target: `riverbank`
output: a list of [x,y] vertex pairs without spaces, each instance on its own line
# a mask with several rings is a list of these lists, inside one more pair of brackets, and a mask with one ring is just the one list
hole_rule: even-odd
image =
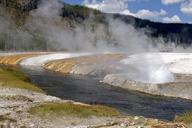
[[[46,95],[43,91],[38,91],[42,89],[34,90],[30,88],[30,83],[24,85],[26,89],[21,88],[17,86],[13,87],[14,83],[10,88],[8,81],[6,86],[0,86],[0,126],[5,127],[44,127],[48,128],[57,127],[94,127],[92,128],[101,127],[123,127],[127,126],[138,127],[163,127],[165,126],[169,128],[173,128],[176,126],[183,128],[188,127],[181,123],[176,123],[166,122],[154,119],[149,119],[142,117],[137,117],[125,116],[121,115],[118,111],[112,108],[98,105],[89,105],[66,100],[62,100],[58,98]],[[5,78],[7,73],[9,75],[8,79],[14,77],[15,82],[17,79],[18,81],[22,80],[27,83],[26,77],[20,72],[12,67],[0,67],[0,71],[5,73]],[[4,81],[0,74],[0,82],[3,83]]]
[[[42,65],[47,70],[49,70],[66,74],[89,75],[100,77],[102,82],[106,83],[112,86],[119,87],[125,89],[137,91],[151,94],[156,95],[181,98],[192,100],[191,90],[192,92],[191,79],[192,75],[190,74],[191,70],[190,66],[192,58],[190,53],[148,53],[144,54],[133,55],[129,56],[125,54],[104,54],[94,55],[79,57],[75,57],[67,59],[59,60],[53,60]],[[180,62],[184,63],[185,67],[181,66]]]
[[48,70],[49,70],[66,74],[86,75],[104,75],[108,73],[116,70],[114,69],[117,62],[127,57],[127,55],[123,54],[95,54],[97,55],[92,55],[76,57],[69,58],[61,60],[51,61],[44,64],[43,67]]
[[[58,98],[50,96],[38,91],[32,90],[29,88],[19,88],[18,86],[12,87],[14,84],[13,82],[12,86],[2,86],[0,90],[0,95],[1,93],[0,99],[1,103],[0,112],[0,123],[2,126],[25,127],[67,127],[126,127],[142,127],[146,128],[150,127],[154,128],[159,127],[176,128],[174,127],[183,128],[188,127],[181,123],[177,123],[169,122],[153,119],[143,117],[133,116],[124,116],[120,114],[114,109],[103,106],[104,107],[95,108],[95,105],[91,106],[86,104],[78,103],[72,101],[62,100]],[[23,74],[17,73],[21,75],[15,75],[15,70],[11,68],[11,73],[9,68],[5,68],[4,71],[9,73],[9,75],[14,75],[14,79],[24,80],[24,82],[29,82],[25,79],[20,79]],[[50,115],[49,112],[53,114],[56,110],[56,114],[61,112],[65,114],[58,118],[49,117],[49,116],[45,117],[44,115]],[[86,111],[82,115],[86,114],[88,109],[88,117],[79,117],[79,112]],[[66,110],[66,106],[70,106],[74,109]],[[35,113],[40,111],[38,110],[43,111],[43,117],[41,113]],[[94,115],[95,111],[102,114]],[[5,81],[9,81],[10,76]],[[56,106],[51,106],[54,104],[59,104]],[[4,82],[8,85],[9,85],[9,82]],[[118,56],[117,59],[122,56]],[[88,108],[83,106],[89,106]],[[106,116],[106,111],[108,112]],[[101,57],[96,57],[99,58]],[[112,61],[107,61],[110,62]]]
[[[81,120],[86,121],[92,121],[93,125],[97,116],[101,117],[103,119],[98,119],[102,122],[101,120],[110,118],[121,115],[114,109],[109,107],[92,105],[88,105],[71,101],[64,100],[54,97],[46,95],[41,89],[34,85],[29,82],[27,77],[19,71],[13,67],[1,66],[0,69],[0,84],[1,82],[0,89],[0,126],[3,127],[55,127],[72,126],[74,122],[77,122]],[[72,117],[77,118],[71,122],[70,120]],[[95,117],[90,120],[87,118],[91,116]],[[69,119],[65,122],[64,118]],[[55,114],[55,118],[51,117]],[[63,120],[59,119],[63,117]],[[59,118],[56,116],[59,115]]]
[[[0,57],[0,64],[11,65],[18,65],[34,67],[35,68],[43,66],[46,70],[49,70],[66,74],[87,75],[99,76],[101,79],[101,81],[110,85],[126,89],[143,92],[156,95],[160,95],[172,97],[177,97],[187,99],[192,99],[191,90],[192,92],[192,87],[190,84],[190,80],[185,81],[191,75],[182,75],[182,70],[183,73],[190,72],[190,59],[192,56],[188,53],[168,53],[154,54],[156,53],[151,54],[135,55],[129,56],[125,54],[121,53],[114,53],[90,55],[90,53],[48,53],[28,53],[24,54],[17,54],[5,55]],[[165,63],[173,73],[180,73],[180,80],[176,77],[174,81],[168,79],[168,81],[164,83],[148,83],[141,81],[139,81],[140,77],[146,76],[146,81],[151,80],[148,76],[154,73],[153,78],[155,75],[156,79],[159,77],[163,77],[159,79],[166,79],[166,74],[164,77],[164,73],[167,73],[165,66],[164,67]],[[157,62],[152,59],[160,58],[164,62],[162,70],[157,65],[156,67],[152,66],[154,61],[154,63],[158,63]],[[150,59],[152,62],[149,63],[147,60],[142,60],[147,63],[138,65],[138,60],[142,59]],[[183,66],[178,66],[181,62],[186,64],[185,70]],[[155,71],[148,72],[147,68],[151,69],[155,68]],[[126,65],[125,63],[129,62],[130,64]],[[144,69],[143,66],[147,66]],[[177,93],[181,91],[183,93]],[[136,62],[133,61],[137,60]],[[171,75],[168,76],[171,77]]]

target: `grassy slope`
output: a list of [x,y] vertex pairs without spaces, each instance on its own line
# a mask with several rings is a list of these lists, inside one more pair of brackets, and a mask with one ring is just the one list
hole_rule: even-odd
[[56,116],[54,117],[70,116],[74,116],[81,117],[85,118],[91,116],[105,116],[103,117],[119,116],[120,114],[117,110],[113,108],[100,105],[83,105],[68,103],[47,103],[39,106],[34,107],[29,110],[29,113],[40,116],[45,117],[49,117]]
[[29,82],[29,78],[27,77],[21,72],[13,67],[10,67],[0,66],[0,86],[3,87],[19,88],[24,89],[30,90],[38,92],[43,92],[43,90],[42,90]]

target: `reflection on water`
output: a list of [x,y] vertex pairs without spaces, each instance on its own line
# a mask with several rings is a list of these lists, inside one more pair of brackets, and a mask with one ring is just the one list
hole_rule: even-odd
[[23,69],[24,72],[29,75],[33,83],[37,84],[43,89],[50,95],[56,96],[64,99],[93,104],[95,103],[102,104],[114,107],[123,113],[129,115],[146,116],[146,117],[163,119],[170,120],[174,118],[176,114],[181,114],[187,111],[192,111],[192,102],[190,101],[178,99],[161,97],[155,97],[150,95],[142,94],[141,93],[122,90],[105,85],[99,82],[99,80],[88,77],[66,76],[45,71],[38,71],[26,69]]

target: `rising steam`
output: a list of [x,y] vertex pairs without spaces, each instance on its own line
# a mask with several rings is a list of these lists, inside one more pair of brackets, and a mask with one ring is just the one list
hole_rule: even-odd
[[[31,17],[27,22],[25,26],[34,32],[40,32],[46,40],[48,46],[54,49],[60,50],[64,49],[70,51],[96,51],[94,52],[103,51],[126,51],[130,53],[140,52],[144,52],[152,50],[152,40],[145,35],[143,31],[137,31],[132,25],[128,25],[123,22],[118,20],[108,19],[108,28],[106,25],[98,23],[97,27],[92,30],[91,28],[91,24],[86,21],[83,21],[88,24],[85,26],[76,24],[75,29],[74,27],[72,31],[67,25],[67,24],[59,14],[63,6],[56,1],[45,0],[40,4],[38,9],[31,12]],[[91,16],[88,20],[92,21]]]
[[169,70],[167,66],[163,61],[161,57],[162,56],[157,53],[149,53],[145,54],[139,54],[130,56],[129,58],[121,61],[124,65],[124,67],[126,67],[122,73],[124,77],[125,77],[128,79],[134,80],[147,83],[160,83],[173,82],[174,80],[174,78],[172,74]]
[[[1,37],[3,38],[6,45],[7,49],[11,46],[17,50],[17,48],[23,48],[25,49],[37,46],[42,45],[49,50],[56,50],[79,51],[90,51],[94,52],[113,51],[127,52],[132,54],[140,52],[148,52],[159,51],[156,49],[164,50],[165,46],[170,48],[175,47],[173,43],[165,43],[162,38],[157,39],[153,39],[147,36],[145,33],[151,30],[136,30],[133,25],[127,24],[122,21],[111,18],[106,17],[107,24],[96,22],[94,22],[95,18],[90,11],[90,17],[81,24],[75,23],[70,23],[75,21],[69,21],[61,17],[60,15],[62,12],[63,4],[58,2],[57,0],[42,0],[37,9],[31,11],[28,17],[23,26],[17,26],[11,22],[12,21],[8,18],[2,15],[6,12],[1,9],[0,14],[0,27]],[[93,27],[93,24],[97,24]],[[70,25],[73,24],[73,26]]]
[[[161,40],[159,39],[153,40],[145,34],[145,30],[138,31],[131,25],[125,24],[123,21],[111,19],[105,19],[108,21],[107,26],[98,22],[97,26],[93,30],[89,21],[93,21],[91,13],[87,21],[84,21],[84,25],[76,24],[72,27],[69,26],[71,25],[60,16],[63,5],[55,0],[42,0],[37,9],[30,12],[30,15],[23,26],[24,30],[19,29],[10,23],[9,20],[3,19],[0,15],[0,32],[9,36],[5,41],[12,44],[15,48],[25,47],[29,46],[29,47],[38,45],[40,44],[34,44],[34,36],[41,38],[46,42],[45,47],[46,45],[47,50],[65,50],[71,52],[75,52],[79,51],[84,52],[126,52],[127,54],[131,54],[147,52],[153,52],[159,51],[153,45]],[[149,60],[150,58],[143,57],[128,63],[136,62],[133,64],[137,66],[136,70],[139,70],[136,72],[129,72],[136,67],[130,67],[132,68],[125,67],[127,72],[128,78],[136,80],[154,82],[158,81],[165,82],[172,81],[173,77],[161,60],[160,61],[150,62]],[[160,43],[164,45],[164,42]]]

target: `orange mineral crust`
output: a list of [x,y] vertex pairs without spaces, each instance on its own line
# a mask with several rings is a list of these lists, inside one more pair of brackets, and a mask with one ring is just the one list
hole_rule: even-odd
[[73,68],[77,66],[81,68],[81,67],[88,66],[86,67],[90,66],[108,63],[118,61],[123,59],[127,57],[126,55],[122,54],[96,54],[98,55],[94,55],[78,57],[66,59],[53,61],[46,63],[44,66],[45,69],[50,70],[57,72],[66,73],[66,74],[71,72]]
[[0,64],[6,65],[10,65],[14,66],[18,64],[19,64],[19,62],[27,58],[28,58],[32,57],[37,56],[45,53],[24,53],[26,54],[22,54],[10,55],[0,56]]

